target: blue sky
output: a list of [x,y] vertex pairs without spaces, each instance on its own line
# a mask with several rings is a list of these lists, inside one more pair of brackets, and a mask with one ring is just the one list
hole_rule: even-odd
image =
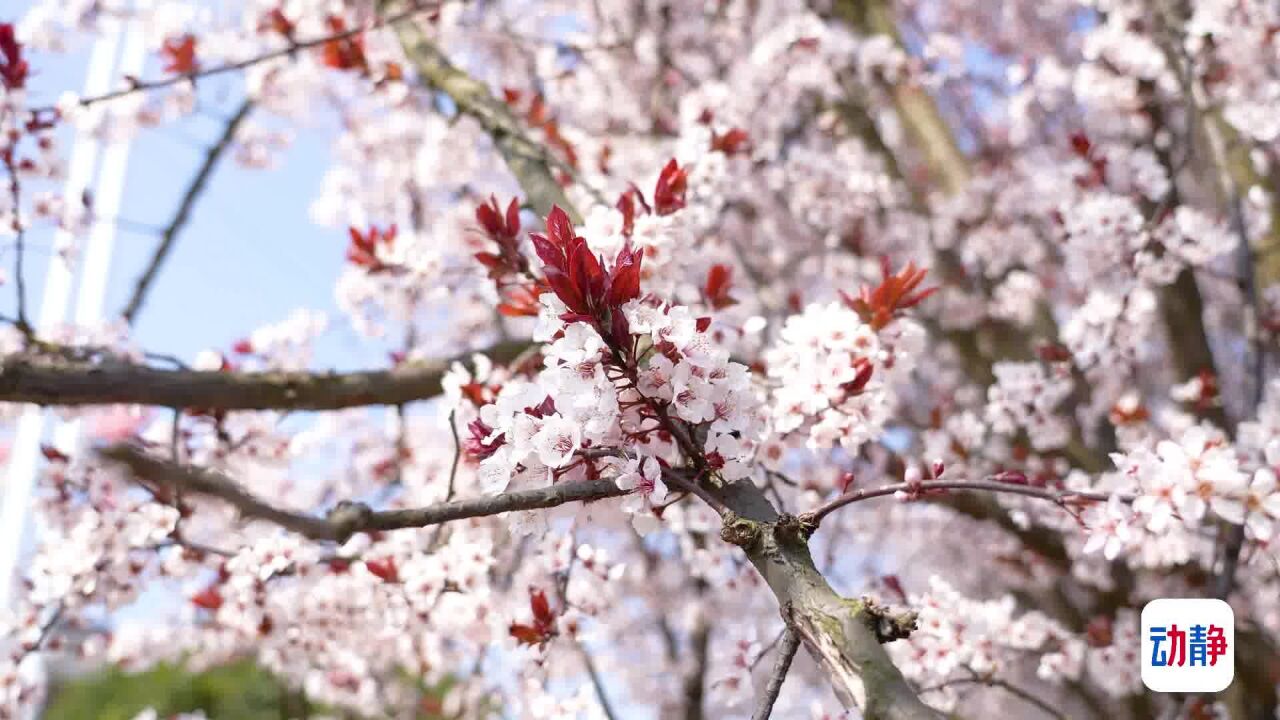
[[[281,320],[297,306],[324,310],[331,316],[330,329],[317,345],[317,365],[344,368],[386,364],[384,349],[357,336],[337,314],[332,287],[342,267],[346,240],[343,229],[318,227],[309,221],[309,207],[318,190],[336,131],[332,118],[322,116],[309,128],[297,128],[294,141],[274,170],[242,170],[228,156],[219,166],[151,292],[135,326],[135,339],[148,350],[173,354],[188,360],[201,348],[225,348],[260,324]],[[241,76],[230,74],[207,79],[200,84],[200,111],[184,121],[141,132],[132,144],[118,232],[107,291],[106,310],[118,314],[159,239],[151,229],[168,224],[208,145],[216,139],[241,98]],[[33,75],[28,84],[32,104],[52,103],[65,91],[81,92],[87,65],[87,45],[68,55],[29,54]],[[42,226],[29,232],[26,274],[28,313],[36,318],[53,235]],[[0,312],[12,316],[16,306],[12,282],[0,288]],[[4,242],[0,260],[12,274],[14,254],[10,243]],[[156,57],[150,57],[143,78],[161,74]],[[4,12],[0,20],[16,20],[19,16]],[[70,135],[64,132],[65,150],[70,151]]]

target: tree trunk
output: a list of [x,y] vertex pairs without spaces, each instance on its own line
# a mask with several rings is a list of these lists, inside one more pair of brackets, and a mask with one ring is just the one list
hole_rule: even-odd
[[814,564],[806,542],[813,527],[802,518],[780,514],[750,481],[739,481],[721,489],[715,494],[733,512],[724,519],[722,534],[725,540],[741,547],[775,594],[784,618],[800,635],[806,648],[828,675],[834,690],[845,706],[859,709],[867,720],[941,720],[941,715],[923,703],[882,648],[882,641],[904,637],[914,626],[914,616],[893,617],[872,603],[842,598],[829,585]]

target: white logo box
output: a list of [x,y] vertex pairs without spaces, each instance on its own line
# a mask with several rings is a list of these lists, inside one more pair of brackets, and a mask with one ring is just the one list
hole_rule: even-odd
[[[1141,615],[1141,678],[1147,688],[1154,692],[1210,693],[1223,691],[1233,682],[1235,649],[1234,614],[1228,603],[1215,599],[1166,599],[1151,600],[1143,609]],[[1217,644],[1207,631],[1212,625],[1221,628],[1226,651],[1217,656],[1215,664],[1200,664],[1200,655],[1205,649],[1193,647],[1193,626],[1200,626],[1206,630],[1202,644]],[[1170,636],[1174,627],[1187,638],[1181,649],[1182,665],[1176,664],[1174,641]],[[1158,649],[1167,665],[1156,666],[1157,643],[1153,636],[1153,628],[1165,628]],[[1213,654],[1205,653],[1207,660],[1213,660]]]

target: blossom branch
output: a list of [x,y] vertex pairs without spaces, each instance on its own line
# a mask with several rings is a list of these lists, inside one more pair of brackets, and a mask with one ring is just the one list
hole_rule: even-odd
[[[396,405],[437,396],[442,391],[441,380],[451,361],[411,363],[387,370],[348,372],[231,372],[166,369],[115,361],[69,361],[32,354],[16,354],[0,360],[0,402],[32,403],[44,406],[73,406],[111,404],[129,404],[209,410],[258,410],[273,409],[328,410],[370,405]],[[529,345],[525,342],[501,343],[484,352],[498,363],[509,362]]]
[[788,627],[783,633],[779,651],[764,695],[751,720],[768,720],[771,714],[800,643],[800,635]]
[[585,502],[620,496],[627,493],[610,480],[574,482],[490,496],[446,502],[419,508],[375,511],[362,503],[341,502],[323,518],[276,507],[246,490],[225,474],[211,469],[185,465],[158,458],[133,445],[117,444],[98,450],[100,456],[127,469],[135,479],[153,485],[171,487],[185,492],[219,499],[233,506],[245,517],[269,522],[312,539],[342,542],[356,533],[426,527],[463,519],[492,516],[508,512],[550,508],[572,502]]
[[[126,87],[96,96],[78,99],[77,104],[81,108],[123,97],[134,93],[166,88],[187,81],[194,82],[198,79],[246,69],[264,62],[291,55],[300,51],[347,39],[381,27],[397,25],[421,13],[439,9],[441,3],[412,2],[407,8],[385,17],[381,17],[370,23],[319,37],[300,41],[293,41],[281,48],[241,60],[171,75],[163,78],[146,81],[134,80]],[[33,109],[34,114],[43,115],[58,112],[56,107],[48,106]]]
[[132,324],[141,308],[161,266],[167,258],[178,236],[186,225],[195,204],[206,188],[216,165],[230,146],[236,133],[252,110],[255,101],[247,97],[226,123],[220,137],[207,151],[202,163],[183,196],[176,212],[169,224],[163,229],[160,240],[149,263],[136,282],[133,292],[121,313],[126,323]]
[[1125,502],[1131,502],[1135,498],[1132,494],[1068,490],[1055,490],[992,480],[966,481],[933,480],[931,481],[905,482],[860,490],[845,493],[802,515],[802,519],[817,524],[830,513],[852,503],[901,493],[911,496],[960,490],[1007,493],[1046,500],[1064,507],[1075,502],[1104,502],[1113,497],[1118,497]]

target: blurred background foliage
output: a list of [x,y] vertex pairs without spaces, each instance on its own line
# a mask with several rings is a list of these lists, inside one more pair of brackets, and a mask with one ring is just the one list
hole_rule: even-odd
[[[129,673],[114,667],[64,679],[51,689],[50,700],[42,717],[47,720],[132,720],[148,708],[154,709],[160,720],[177,714],[201,711],[211,720],[289,720],[319,716],[329,718],[355,718],[359,716],[309,704],[300,693],[292,691],[249,659],[197,672],[190,672],[178,664],[164,663],[140,673]],[[446,720],[447,716],[440,713],[441,701],[449,686],[445,684],[434,688],[422,687],[423,694],[416,720]]]

